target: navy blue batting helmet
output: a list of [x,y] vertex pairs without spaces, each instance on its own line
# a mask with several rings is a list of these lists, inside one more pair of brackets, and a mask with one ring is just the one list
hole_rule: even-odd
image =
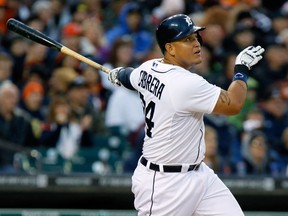
[[188,36],[193,33],[197,32],[198,34],[198,39],[201,45],[202,43],[202,39],[198,32],[199,31],[201,31],[205,29],[205,27],[202,27],[196,26],[190,17],[184,14],[178,14],[169,17],[165,19],[161,22],[156,30],[156,39],[159,46],[162,52],[164,53],[165,49],[165,44],[171,42],[179,40],[184,38]]

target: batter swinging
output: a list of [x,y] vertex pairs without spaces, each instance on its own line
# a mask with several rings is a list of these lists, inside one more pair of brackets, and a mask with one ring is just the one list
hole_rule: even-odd
[[262,59],[263,48],[250,46],[238,54],[235,64],[235,75],[227,91],[207,82],[202,76],[189,72],[192,66],[201,62],[201,48],[202,40],[199,32],[206,28],[196,26],[190,18],[182,13],[170,17],[162,21],[156,31],[156,39],[164,57],[160,59],[155,59],[145,62],[137,68],[115,68],[109,73],[108,78],[115,85],[122,85],[129,89],[138,91],[143,107],[146,123],[146,135],[144,141],[143,154],[132,177],[132,190],[135,196],[134,204],[139,216],[204,216],[208,215],[219,216],[240,216],[244,215],[239,205],[230,191],[219,178],[203,161],[205,154],[204,126],[203,117],[204,113],[211,114],[233,115],[240,112],[244,104],[247,90],[247,80],[249,72],[252,66]]

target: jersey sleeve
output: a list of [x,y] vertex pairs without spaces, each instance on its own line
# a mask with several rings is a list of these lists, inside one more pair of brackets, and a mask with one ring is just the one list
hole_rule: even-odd
[[135,69],[131,67],[125,67],[127,68],[122,68],[119,72],[117,77],[119,81],[120,81],[122,85],[128,89],[132,90],[136,90],[135,89],[132,85],[130,80],[130,76],[132,72]]
[[190,73],[186,73],[169,80],[174,83],[172,83],[173,89],[170,89],[170,93],[174,101],[173,102],[176,110],[180,110],[185,112],[199,112],[208,113],[208,114],[212,112],[218,100],[221,90],[221,88],[215,85],[211,84],[206,80],[202,77],[196,74]]

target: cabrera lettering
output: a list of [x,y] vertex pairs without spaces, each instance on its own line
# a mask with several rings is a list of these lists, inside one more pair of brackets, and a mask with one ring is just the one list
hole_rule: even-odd
[[161,83],[158,78],[151,76],[153,75],[148,74],[147,72],[142,70],[140,73],[140,77],[139,79],[138,86],[142,87],[142,88],[147,90],[153,94],[160,100],[161,98],[161,96],[165,86],[165,84]]

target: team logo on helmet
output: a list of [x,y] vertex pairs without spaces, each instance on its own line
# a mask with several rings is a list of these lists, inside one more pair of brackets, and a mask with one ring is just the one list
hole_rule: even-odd
[[189,19],[191,18],[187,16],[186,18],[185,16],[185,21],[187,22],[188,26],[193,25],[193,23],[191,19]]

